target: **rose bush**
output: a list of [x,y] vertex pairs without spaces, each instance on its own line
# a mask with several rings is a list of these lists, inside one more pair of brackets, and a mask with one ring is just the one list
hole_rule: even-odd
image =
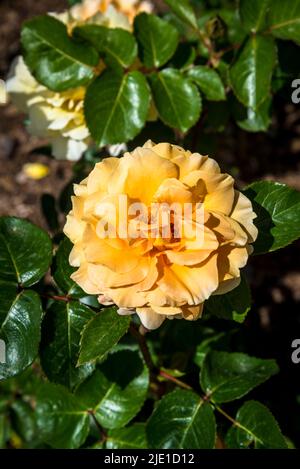
[[[151,449],[286,448],[298,439],[297,422],[290,426],[291,409],[296,409],[296,389],[293,403],[287,397],[288,353],[275,350],[286,371],[278,381],[271,377],[280,371],[266,344],[270,345],[269,324],[263,331],[258,319],[266,325],[265,302],[273,294],[278,306],[282,300],[278,286],[264,294],[259,306],[252,303],[250,285],[258,272],[250,255],[269,254],[300,239],[300,193],[284,184],[262,179],[245,187],[259,161],[244,153],[245,132],[269,132],[268,139],[282,146],[283,115],[292,77],[299,76],[300,0],[268,1],[240,0],[238,5],[227,0],[188,1],[70,0],[70,8],[62,13],[53,12],[25,21],[21,31],[21,55],[16,56],[0,100],[5,101],[7,91],[12,101],[27,117],[27,130],[48,145],[48,156],[67,160],[72,178],[58,195],[43,194],[41,205],[49,233],[27,221],[13,216],[0,216],[0,448],[147,448]],[[24,165],[23,176],[38,181],[47,175],[48,167],[32,161]],[[282,343],[292,311],[281,320]],[[267,402],[283,427],[283,435],[271,411],[254,398]],[[246,160],[251,171],[246,179],[239,169]],[[277,394],[262,384],[270,378]],[[261,386],[249,401],[244,399],[255,387]],[[290,295],[285,305],[291,306]]]

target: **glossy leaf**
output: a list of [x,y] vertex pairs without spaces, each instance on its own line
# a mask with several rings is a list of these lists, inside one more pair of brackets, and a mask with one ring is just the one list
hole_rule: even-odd
[[251,294],[249,286],[245,278],[242,275],[240,285],[233,290],[225,294],[219,295],[213,295],[206,301],[205,306],[210,313],[218,317],[235,321],[241,323],[244,321],[251,306]]
[[138,412],[141,408],[145,400],[149,383],[149,375],[148,370],[137,352],[129,350],[121,350],[110,355],[104,363],[98,367],[91,377],[78,387],[76,395],[87,408],[92,409],[96,419],[103,427],[113,429],[122,427],[128,423]]
[[64,385],[72,389],[93,372],[94,366],[89,364],[77,367],[76,366],[78,360],[80,336],[84,326],[96,315],[91,309],[81,303],[73,301],[70,302],[56,301],[51,306],[44,319],[43,326],[41,357],[41,361],[43,369],[49,379],[54,382]]
[[61,22],[51,16],[43,15],[30,20],[25,23],[22,30],[21,36],[24,58],[27,65],[34,76],[38,81],[50,89],[56,91],[62,91],[72,88],[78,87],[87,83],[94,77],[94,68],[97,64],[99,59],[98,54],[90,45],[72,40],[68,34],[66,26]]
[[281,39],[292,40],[300,44],[300,0],[272,0],[271,5],[268,22],[268,26],[274,36]]
[[180,42],[173,57],[172,58],[169,63],[169,66],[176,69],[181,69],[179,70],[184,71],[186,70],[193,64],[196,59],[197,55],[196,49],[193,44],[188,43]]
[[84,327],[81,339],[80,348],[80,354],[78,362],[79,365],[90,362],[94,362],[97,360],[102,360],[106,355],[127,331],[130,323],[130,316],[121,316],[117,314],[116,309],[112,307],[113,308],[106,308],[102,310]]
[[113,68],[127,68],[132,65],[137,56],[137,45],[135,39],[131,33],[121,28],[110,28],[93,24],[88,24],[75,28],[74,33],[75,37],[80,37],[90,42],[103,58],[107,65]]
[[273,2],[270,2],[270,0],[240,0],[239,9],[240,14],[243,25],[245,29],[249,32],[251,31],[256,32],[261,30],[265,25],[266,14],[271,3],[271,10],[273,7]]
[[69,256],[73,245],[68,238],[64,238],[59,245],[58,249],[55,255],[54,262],[52,268],[52,274],[55,281],[60,290],[68,296],[74,298],[81,298],[87,295],[71,278],[72,273],[77,270],[71,266],[69,262]]
[[237,424],[230,429],[226,437],[226,446],[229,448],[242,449],[246,449],[253,446],[257,449],[287,449],[287,444],[274,417],[267,407],[256,401],[248,401],[238,410],[236,417]]
[[5,413],[1,413],[0,416],[0,449],[5,449],[6,447],[6,443],[9,438],[10,430],[10,424],[8,416]]
[[272,101],[271,97],[267,97],[257,110],[254,110],[250,108],[245,108],[236,98],[232,97],[231,102],[231,108],[233,116],[238,126],[244,130],[250,132],[263,132],[267,131],[271,124],[272,118],[271,112],[272,106]]
[[274,251],[288,245],[300,237],[300,193],[284,184],[268,181],[262,181],[251,184],[244,193],[252,202],[254,210],[257,216],[254,222],[258,229],[259,234],[254,246],[254,252],[257,254]]
[[6,352],[6,363],[0,363],[0,380],[6,379],[19,373],[29,366],[37,356],[40,338],[40,330],[42,311],[40,299],[37,293],[29,290],[18,293],[15,285],[8,283],[0,282],[0,339],[4,341]]
[[89,418],[87,410],[77,398],[62,386],[49,383],[45,383],[40,390],[37,397],[36,409],[37,423],[41,439],[46,443],[55,448],[61,448],[72,449],[77,448],[83,444],[87,437],[89,429]]
[[145,424],[141,423],[136,423],[131,426],[123,428],[119,428],[115,430],[109,430],[107,435],[106,444],[106,449],[146,449],[147,447],[146,433],[145,428]]
[[257,110],[260,106],[270,94],[271,79],[275,63],[276,51],[274,40],[270,37],[265,36],[253,35],[246,41],[239,52],[236,60],[230,70],[230,78],[234,93],[244,106]]
[[149,68],[156,67],[160,67],[166,63],[174,54],[177,47],[179,36],[177,31],[174,26],[155,15],[142,13],[135,18],[134,24],[135,34],[139,43],[139,54],[141,59],[145,66]]
[[39,281],[44,275],[48,269],[52,258],[52,243],[47,233],[31,223],[23,219],[12,217],[0,217],[0,280],[16,282],[25,287],[31,286]]
[[273,360],[267,360],[255,358],[242,353],[234,353],[211,351],[205,357],[201,371],[200,381],[203,391],[210,396],[212,401],[218,403],[231,401],[240,398],[249,392],[254,388],[265,381],[278,372],[277,363]]
[[165,395],[157,405],[147,424],[146,429],[149,444],[150,448],[161,449],[214,449],[216,436],[215,419],[211,405],[203,400],[194,392],[182,390],[176,390],[166,395]]
[[222,20],[223,20],[227,27],[227,33],[228,39],[231,44],[241,44],[245,39],[247,35],[246,31],[243,27],[240,17],[238,9],[232,9],[224,8],[219,10],[218,14]]
[[190,0],[165,0],[165,2],[178,17],[179,18],[184,22],[194,28],[198,28],[197,19],[195,13],[189,1]]
[[219,350],[219,346],[222,351],[225,345],[230,337],[230,336],[223,332],[217,333],[211,330],[207,337],[201,340],[197,346],[193,362],[200,368],[203,366],[204,359],[208,352],[212,350]]
[[192,80],[201,90],[208,100],[217,101],[221,101],[226,99],[225,91],[224,86],[220,77],[216,71],[206,66],[197,65],[191,68],[187,74]]
[[161,119],[165,124],[185,132],[191,128],[196,123],[200,116],[202,107],[201,98],[196,87],[178,71],[174,69],[166,69],[158,73],[153,73],[150,78],[155,105]]
[[30,405],[30,404],[22,400],[16,399],[12,404],[11,408],[12,408],[14,426],[21,437],[24,441],[30,444],[38,439],[37,428],[35,414],[34,409]]
[[88,87],[85,102],[85,115],[88,126],[92,136],[99,146],[110,144],[124,143],[135,137],[143,127],[147,118],[150,102],[150,92],[145,78],[139,71],[134,71],[124,75],[118,74],[108,70],[105,72]]

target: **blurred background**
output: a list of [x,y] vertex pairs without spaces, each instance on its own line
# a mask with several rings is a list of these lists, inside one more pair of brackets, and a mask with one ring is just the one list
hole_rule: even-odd
[[[245,349],[248,353],[259,357],[277,359],[281,372],[271,382],[264,385],[262,395],[259,389],[253,393],[253,397],[257,398],[267,405],[275,414],[285,435],[292,439],[296,446],[300,447],[300,364],[293,364],[291,359],[293,339],[300,338],[300,243],[298,242],[277,253],[252,258],[247,270],[253,293],[253,307],[242,330],[236,337],[236,350]],[[212,118],[220,121],[220,131],[216,134],[205,134],[200,142],[200,150],[204,153],[208,153],[216,159],[224,170],[234,175],[240,187],[259,179],[277,180],[300,190],[300,104],[296,105],[291,102],[292,88],[283,90],[276,99],[272,126],[268,132],[252,134],[245,132],[229,121],[224,120],[225,110],[217,106]],[[72,163],[57,161],[46,155],[43,147],[47,143],[30,136],[26,133],[25,116],[20,115],[16,108],[9,104],[0,106],[0,215],[11,215],[27,218],[42,227],[49,229],[41,207],[41,196],[46,193],[57,197],[60,192],[72,178]],[[0,78],[5,79],[12,61],[20,52],[19,32],[23,21],[39,14],[51,11],[63,11],[68,3],[63,0],[0,0]],[[47,175],[41,179],[33,179],[24,166],[29,162],[42,164],[46,166]]]

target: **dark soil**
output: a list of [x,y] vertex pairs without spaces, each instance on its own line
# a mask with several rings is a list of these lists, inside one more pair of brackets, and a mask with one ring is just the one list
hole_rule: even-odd
[[[14,215],[27,218],[40,225],[46,226],[40,211],[40,195],[45,192],[56,195],[70,178],[71,172],[71,163],[58,162],[34,151],[45,143],[27,134],[24,124],[25,116],[21,115],[14,106],[10,105],[0,107],[0,215]],[[44,0],[40,1],[30,0],[1,0],[0,5],[0,76],[3,80],[7,75],[10,65],[15,56],[20,55],[20,44],[19,40],[20,28],[24,20],[46,12],[63,10],[67,3],[62,0]],[[50,169],[50,175],[37,182],[27,178],[22,172],[23,165],[29,162],[39,162],[47,164]]]

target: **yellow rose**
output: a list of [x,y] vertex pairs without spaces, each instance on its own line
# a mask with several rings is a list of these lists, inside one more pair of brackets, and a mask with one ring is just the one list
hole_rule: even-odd
[[6,85],[4,81],[0,79],[0,105],[8,103],[7,102],[7,94]]
[[[221,173],[219,166],[213,159],[166,143],[156,145],[148,141],[144,146],[119,158],[108,158],[97,164],[94,169],[82,183],[74,186],[73,208],[68,216],[64,231],[74,245],[70,255],[70,264],[78,269],[71,277],[89,294],[98,294],[100,302],[104,304],[116,303],[119,314],[132,314],[136,312],[147,329],[156,329],[165,319],[182,318],[193,320],[201,315],[204,301],[212,295],[227,293],[240,283],[240,269],[244,267],[252,250],[250,244],[257,238],[257,230],[253,223],[255,216],[251,203],[243,194],[234,189],[234,181],[231,176]],[[185,206],[194,207],[189,217],[182,216],[185,212],[179,210],[179,218],[170,210],[166,221],[164,209],[174,205],[180,209]],[[144,207],[142,216],[134,210],[136,205]],[[178,220],[183,223],[181,232],[176,229]],[[153,218],[153,207],[157,216]],[[124,219],[124,206],[127,215]]]
[[73,161],[79,160],[83,153],[88,147],[90,143],[90,137],[88,129],[85,123],[83,108],[85,89],[83,88],[74,89],[66,92],[56,93],[39,84],[32,75],[24,62],[23,58],[19,55],[12,65],[6,85],[7,91],[12,101],[20,111],[28,114],[29,118],[28,131],[35,136],[48,139],[52,147],[52,154],[58,159],[67,159]]

